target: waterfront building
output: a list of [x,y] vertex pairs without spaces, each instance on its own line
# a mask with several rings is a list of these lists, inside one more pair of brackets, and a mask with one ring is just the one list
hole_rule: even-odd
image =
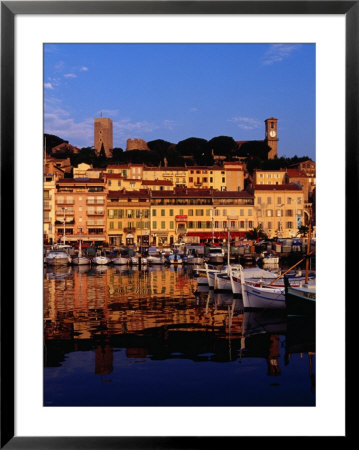
[[111,151],[113,148],[113,123],[111,119],[107,118],[100,117],[94,119],[94,147],[98,155],[103,145],[105,151],[106,157],[111,157]]
[[107,227],[106,241],[112,246],[118,246],[122,245],[131,246],[135,244],[139,247],[144,247],[149,245],[150,241],[150,194],[148,190],[128,191],[124,189],[123,190],[109,191],[107,195],[106,208],[106,223]]
[[57,190],[56,193],[55,230],[56,239],[63,241],[65,233],[65,242],[74,242],[80,239],[86,242],[93,242],[98,243],[105,242],[105,211],[106,189],[105,183],[103,179],[77,179],[65,178],[57,181],[56,186]]
[[305,214],[305,207],[303,191],[298,185],[294,184],[262,185],[258,184],[254,186],[254,204],[257,226],[265,232],[269,238],[280,237],[284,238],[289,237],[293,237],[297,235],[298,227],[305,224],[304,216]]
[[254,196],[246,191],[222,191],[207,189],[176,188],[172,191],[151,191],[151,233],[152,241],[157,244],[170,244],[186,237],[192,237],[204,242],[208,242],[214,239],[226,239],[228,226],[230,227],[231,239],[242,237],[248,231],[254,227]]
[[51,244],[55,241],[55,202],[56,182],[57,176],[53,173],[44,174],[43,191],[43,220],[44,230],[43,234],[44,242]]

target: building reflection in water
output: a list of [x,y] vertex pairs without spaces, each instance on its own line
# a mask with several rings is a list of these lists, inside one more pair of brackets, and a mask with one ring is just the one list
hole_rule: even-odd
[[283,352],[285,364],[289,364],[291,353],[305,352],[311,355],[309,372],[313,390],[315,378],[313,364],[315,335],[314,324],[307,325],[291,323],[282,315],[257,312],[243,312],[243,305],[240,299],[235,299],[228,293],[218,294],[211,291],[196,292],[196,281],[192,273],[184,269],[161,267],[135,269],[110,267],[102,268],[79,267],[55,269],[44,269],[44,313],[45,367],[56,367],[62,364],[66,354],[78,351],[93,351],[95,356],[94,373],[98,375],[108,375],[114,372],[114,349],[125,349],[126,358],[159,360],[184,358],[199,362],[206,361],[229,362],[247,358],[263,358],[267,364],[267,376],[281,376],[280,357]]

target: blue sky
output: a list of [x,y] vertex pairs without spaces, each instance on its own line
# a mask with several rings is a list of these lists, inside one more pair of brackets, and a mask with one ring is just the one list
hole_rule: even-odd
[[45,44],[44,49],[44,132],[56,135],[79,147],[93,146],[93,119],[101,115],[112,119],[114,127],[114,146],[125,149],[127,138],[140,138],[146,141],[162,139],[175,143],[190,137],[209,139],[221,135],[230,136],[237,140],[259,140],[264,138],[264,119],[271,117],[278,118],[278,156],[308,156],[315,160],[315,44]]

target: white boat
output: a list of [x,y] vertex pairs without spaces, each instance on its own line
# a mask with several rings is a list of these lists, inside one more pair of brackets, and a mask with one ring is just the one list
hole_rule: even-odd
[[45,259],[47,265],[54,266],[62,266],[67,265],[71,263],[71,258],[66,251],[67,250],[59,249],[54,249],[50,250]]
[[112,263],[116,265],[128,265],[129,263],[129,258],[121,256],[121,254],[117,257],[112,259]]
[[205,271],[207,277],[208,285],[210,288],[214,288],[215,280],[215,274],[218,273],[227,273],[227,271],[226,267],[222,269],[215,269],[211,267],[206,263],[205,262],[205,267],[204,271]]
[[231,272],[238,273],[241,266],[238,264],[232,264],[224,267],[220,273],[215,273],[214,276],[215,280],[214,281],[214,289],[217,291],[233,291],[232,287],[232,283],[230,275]]
[[99,254],[101,255],[97,255],[92,259],[92,263],[96,265],[106,265],[110,263],[111,261],[110,257],[109,259],[105,254]]
[[136,265],[136,266],[141,264],[142,265],[147,265],[147,258],[143,257],[139,254],[138,254],[136,255],[135,255],[130,258],[130,262],[132,265]]
[[166,260],[164,256],[159,254],[160,255],[149,255],[147,258],[147,260],[148,264],[155,265],[159,265],[164,264]]
[[203,264],[204,262],[204,258],[200,257],[190,254],[185,257],[184,262],[186,262],[186,264],[199,265]]
[[182,259],[181,255],[177,253],[174,253],[170,255],[169,254],[168,261],[171,264],[182,264]]
[[72,263],[75,265],[89,265],[91,264],[91,260],[87,257],[82,255],[82,250],[81,239],[79,242],[79,247],[78,256],[72,259]]
[[261,285],[257,283],[253,283],[249,281],[242,281],[242,297],[244,309],[285,309],[285,294],[284,287],[272,287],[268,285]]
[[214,264],[222,264],[224,261],[225,252],[224,251],[221,247],[211,247],[210,249],[209,247],[208,258],[209,263]]
[[[258,267],[251,267],[249,268],[242,268],[243,275],[245,280],[256,281],[258,282],[263,281],[269,282],[275,280],[279,275],[278,273],[269,271]],[[231,287],[233,294],[240,295],[242,294],[241,280],[240,267],[236,270],[231,269],[229,275],[231,282]]]

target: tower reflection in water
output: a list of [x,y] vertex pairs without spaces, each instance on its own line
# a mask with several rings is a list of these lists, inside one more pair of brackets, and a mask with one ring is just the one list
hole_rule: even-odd
[[[44,310],[45,368],[58,368],[57,376],[61,378],[61,366],[65,367],[76,352],[91,352],[94,356],[92,360],[92,375],[104,376],[103,381],[110,381],[119,374],[118,360],[119,351],[129,361],[136,361],[148,369],[149,361],[161,361],[226,363],[229,372],[233,372],[232,362],[258,365],[258,357],[266,366],[260,365],[260,371],[255,372],[257,377],[268,376],[283,380],[284,367],[290,367],[291,355],[307,353],[310,358],[310,370],[311,388],[314,395],[314,371],[315,336],[313,323],[305,324],[296,322],[278,314],[257,312],[243,312],[243,305],[240,299],[236,299],[229,293],[217,293],[203,289],[199,293],[191,270],[159,267],[138,269],[108,267],[92,268],[80,266],[58,270],[44,270]],[[192,369],[195,376],[197,370],[205,370],[196,366]],[[314,404],[314,396],[309,401]]]

